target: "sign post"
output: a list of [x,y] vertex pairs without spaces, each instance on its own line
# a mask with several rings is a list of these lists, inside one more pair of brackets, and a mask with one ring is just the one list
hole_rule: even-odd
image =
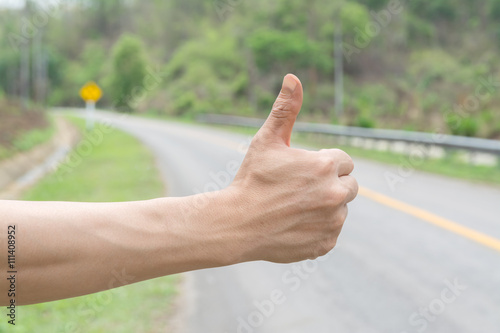
[[94,81],[90,81],[83,86],[80,91],[80,96],[86,103],[86,110],[87,120],[86,124],[87,130],[92,130],[94,126],[94,117],[95,105],[98,100],[102,97],[102,91],[98,85]]

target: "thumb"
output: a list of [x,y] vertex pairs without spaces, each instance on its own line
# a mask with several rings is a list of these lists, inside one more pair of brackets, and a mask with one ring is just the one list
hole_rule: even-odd
[[267,140],[285,144],[290,147],[290,139],[293,127],[297,116],[301,109],[303,98],[303,91],[301,82],[294,74],[287,74],[284,78],[281,91],[273,106],[272,110],[265,123],[259,131],[258,135],[262,136]]

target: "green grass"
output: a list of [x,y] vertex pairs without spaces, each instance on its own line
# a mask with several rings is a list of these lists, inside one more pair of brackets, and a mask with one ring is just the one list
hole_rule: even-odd
[[[69,156],[71,163],[63,163],[58,172],[46,178],[36,187],[28,192],[25,198],[27,200],[47,200],[90,201],[96,202],[105,201],[126,201],[155,198],[164,194],[164,189],[155,166],[154,160],[151,153],[134,138],[123,132],[115,130],[107,135],[101,127],[97,126],[94,133],[86,133],[82,141],[91,143],[91,154],[85,157],[78,153],[78,148]],[[92,144],[87,138],[94,138],[98,132],[103,133],[102,143],[97,145]],[[85,121],[77,118],[70,118],[84,132]]]
[[[414,164],[411,166],[418,170],[450,177],[478,182],[491,185],[500,185],[500,164],[497,166],[475,166],[460,161],[456,154],[450,154],[446,158],[440,159],[428,159],[423,163]],[[332,136],[318,135],[312,135],[304,133],[293,133],[292,140],[293,143],[319,149],[336,147],[343,150],[354,157],[358,157],[383,163],[401,166],[409,160],[409,156],[386,151],[378,151],[343,145],[336,144],[336,138]],[[250,128],[234,126],[209,125],[218,129],[235,132],[247,135],[253,135],[257,132],[257,128]]]
[[192,114],[186,114],[178,116],[174,116],[163,113],[160,113],[152,110],[148,110],[150,111],[139,113],[133,113],[134,116],[144,117],[145,118],[163,120],[173,122],[189,124],[198,124],[196,121],[196,116]]
[[55,126],[53,118],[49,116],[49,121],[50,125],[46,128],[42,129],[36,129],[26,132],[22,134],[12,142],[13,145],[17,151],[25,151],[29,150],[34,147],[49,140],[53,135],[55,131]]
[[[5,317],[0,322],[0,332],[12,331],[29,333],[38,332],[58,333],[63,332],[164,332],[168,321],[168,312],[175,294],[175,287],[178,279],[175,275],[139,283],[96,294],[58,301],[34,305],[17,307],[17,324],[14,330],[7,325]],[[104,135],[102,143],[94,146],[91,153],[82,160],[70,173],[63,167],[45,179],[27,193],[24,199],[29,200],[100,201],[112,201],[139,200],[162,196],[164,191],[152,154],[134,138],[118,130]],[[82,120],[72,119],[81,129],[84,125]]]
[[[457,155],[452,155],[443,159],[427,159],[424,163],[414,164],[410,164],[417,170],[438,174],[450,177],[482,183],[492,185],[500,185],[500,166],[495,167],[489,166],[475,166],[458,161]],[[389,152],[382,152],[347,146],[339,146],[339,148],[354,156],[372,160],[388,164],[399,165],[408,165],[408,156]]]
[[13,154],[12,150],[10,150],[1,145],[0,146],[0,161],[9,157],[13,155]]
[[35,129],[25,132],[21,134],[16,138],[12,142],[12,148],[7,148],[0,145],[0,160],[8,158],[20,152],[28,151],[36,146],[46,142],[51,139],[55,132],[55,124],[53,118],[49,116],[49,124],[46,128],[40,129]]

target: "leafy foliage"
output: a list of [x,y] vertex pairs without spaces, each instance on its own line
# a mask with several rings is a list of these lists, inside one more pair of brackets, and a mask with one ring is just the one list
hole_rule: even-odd
[[167,85],[172,104],[168,109],[171,113],[180,114],[184,113],[227,112],[234,110],[234,101],[245,95],[248,83],[248,76],[245,70],[244,56],[239,50],[236,38],[222,38],[217,31],[211,30],[201,37],[186,43],[175,52],[171,60],[166,67]]
[[256,66],[264,72],[267,72],[276,67],[301,69],[314,68],[324,71],[329,71],[332,65],[331,60],[323,51],[319,43],[308,39],[305,35],[299,32],[285,32],[274,30],[259,30],[249,37],[249,45],[255,55]]
[[108,89],[115,107],[122,110],[128,111],[132,110],[135,102],[136,94],[137,89],[143,88],[142,85],[147,73],[147,63],[142,44],[139,38],[126,34],[121,37],[113,48],[112,57],[112,69],[111,78]]
[[[206,2],[194,0],[147,1],[127,0],[61,0],[65,7],[55,15],[50,15],[46,25],[38,27],[29,18],[41,11],[33,2],[25,12],[13,10],[0,11],[0,89],[8,98],[20,95],[20,53],[11,45],[9,37],[15,34],[32,47],[30,65],[37,58],[33,49],[34,37],[23,39],[23,17],[42,34],[47,57],[48,96],[46,101],[51,105],[83,105],[77,93],[86,81],[93,80],[105,88],[100,106],[139,111],[153,110],[174,115],[193,115],[206,112],[215,112],[263,116],[271,106],[284,75],[290,71],[299,75],[305,88],[304,107],[300,117],[327,122],[425,130],[448,128],[449,132],[500,138],[499,96],[494,90],[489,97],[481,100],[475,111],[466,115],[480,120],[464,122],[463,129],[452,129],[448,123],[447,111],[474,93],[480,80],[498,77],[500,62],[498,48],[500,37],[500,0],[487,0],[480,2],[468,0],[403,1],[393,0],[347,0],[339,1],[311,0],[241,1],[219,0]],[[334,117],[334,35],[341,26],[344,45],[356,46],[356,50],[344,63],[345,83],[345,113],[341,120]],[[151,62],[160,65],[161,83],[156,89],[139,92]],[[30,94],[34,96],[34,75],[30,75]],[[394,4],[399,4],[400,10],[393,11]],[[138,94],[141,102],[138,108]]]

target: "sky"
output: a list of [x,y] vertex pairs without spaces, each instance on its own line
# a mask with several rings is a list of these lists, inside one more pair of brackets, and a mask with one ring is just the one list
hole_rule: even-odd
[[0,0],[0,8],[22,8],[24,5],[25,1],[23,0]]
[[[17,9],[24,8],[26,0],[0,0],[0,9],[9,8],[13,8]],[[56,4],[60,1],[56,0],[34,0],[34,1],[38,6],[42,7],[53,4]]]

